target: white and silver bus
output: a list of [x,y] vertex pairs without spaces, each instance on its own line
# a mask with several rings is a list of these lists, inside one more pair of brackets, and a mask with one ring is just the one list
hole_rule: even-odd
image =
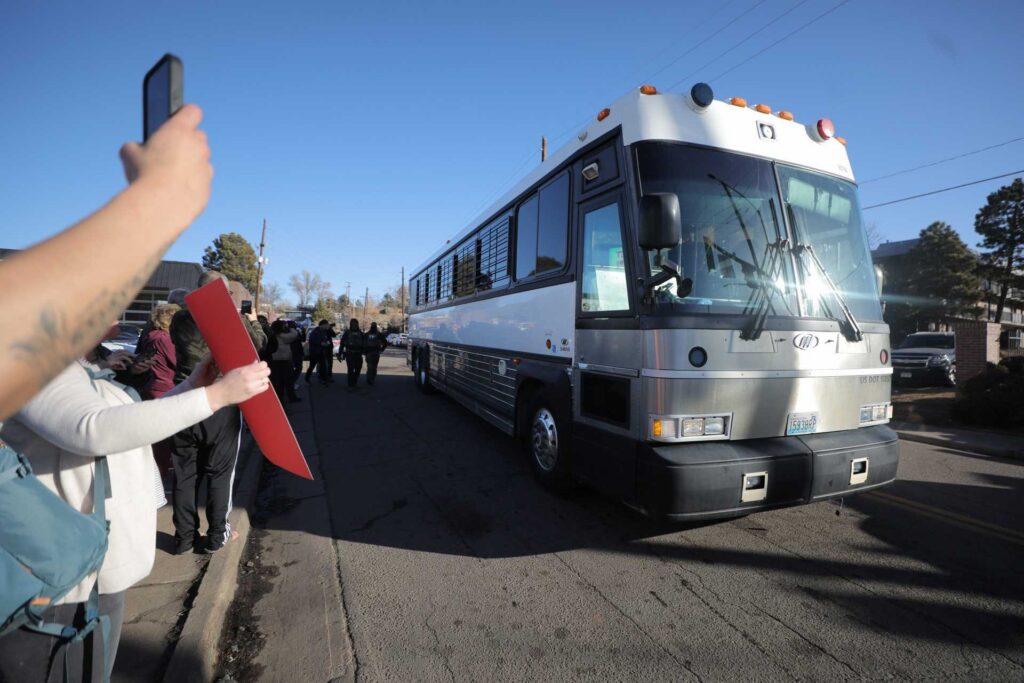
[[649,85],[625,95],[416,270],[411,281],[408,359],[421,390],[441,390],[510,435],[524,439],[536,476],[556,488],[578,479],[651,515],[680,520],[725,516],[822,500],[886,485],[895,478],[900,448],[891,428],[889,331],[880,314],[880,280],[873,268],[845,143],[826,118],[807,126],[762,104],[750,108],[741,98],[717,102],[705,83],[684,94],[660,94]]

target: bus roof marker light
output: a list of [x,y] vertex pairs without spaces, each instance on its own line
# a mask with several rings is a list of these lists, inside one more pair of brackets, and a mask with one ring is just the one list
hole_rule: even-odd
[[654,95],[658,94],[657,88],[652,85],[642,85],[639,89],[640,93],[644,95]]
[[835,133],[835,128],[833,123],[830,119],[822,118],[816,123],[816,131],[819,137],[822,141],[826,141],[832,138]]
[[794,121],[794,116],[791,112],[787,111],[779,111],[776,115],[780,118],[789,121]]
[[769,114],[769,116],[772,112],[771,107],[768,105],[762,104],[758,104],[753,108],[760,113]]
[[605,108],[600,111],[597,115],[597,121],[603,121],[609,116],[611,111],[610,108]]
[[845,138],[836,135],[835,139],[841,144],[845,147],[847,144],[847,142]]
[[730,99],[730,104],[739,107],[747,107],[747,102],[744,98],[738,97],[734,97]]
[[691,89],[689,93],[689,104],[697,111],[702,112],[710,106],[713,101],[714,97],[713,91],[709,85],[705,83],[697,83]]

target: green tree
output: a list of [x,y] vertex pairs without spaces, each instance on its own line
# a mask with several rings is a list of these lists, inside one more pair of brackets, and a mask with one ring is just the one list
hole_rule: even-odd
[[1003,309],[1010,289],[1016,287],[1024,287],[1024,213],[1024,183],[1020,177],[988,196],[986,205],[981,208],[975,218],[975,230],[983,238],[979,246],[988,251],[981,256],[981,273],[986,279],[998,287],[994,322],[1001,322]]
[[960,238],[954,229],[944,222],[935,222],[920,232],[919,241],[907,256],[905,289],[918,309],[918,323],[944,323],[952,318],[977,317],[978,303],[982,296],[977,270],[978,264],[977,258]]
[[320,320],[326,319],[330,322],[334,322],[336,317],[336,300],[331,297],[322,297],[317,299],[316,306],[312,314],[314,324],[318,324]]
[[251,293],[255,293],[257,284],[257,256],[254,248],[246,239],[236,232],[223,233],[213,240],[212,246],[206,247],[202,259],[202,264],[206,269],[220,272],[228,278],[239,282],[248,289]]

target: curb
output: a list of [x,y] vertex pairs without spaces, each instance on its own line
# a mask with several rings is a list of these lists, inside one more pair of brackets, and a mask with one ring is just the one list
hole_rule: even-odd
[[207,566],[179,637],[161,680],[165,683],[177,683],[190,680],[213,681],[218,658],[218,645],[225,617],[236,591],[240,560],[251,529],[250,510],[253,506],[257,494],[262,462],[262,457],[250,434],[245,437],[247,442],[243,447],[246,459],[243,472],[238,476],[234,498],[236,515],[232,526],[238,533],[238,537],[212,556]]
[[1024,449],[1004,448],[993,447],[977,443],[972,440],[960,440],[930,435],[911,430],[895,429],[900,439],[932,445],[952,448],[988,456],[1009,459],[1024,459]]

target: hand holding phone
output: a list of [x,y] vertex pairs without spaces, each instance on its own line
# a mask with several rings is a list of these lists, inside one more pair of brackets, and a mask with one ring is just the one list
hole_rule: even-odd
[[183,65],[180,59],[168,52],[156,63],[144,77],[143,88],[143,120],[144,143],[154,133],[175,113],[183,106]]

